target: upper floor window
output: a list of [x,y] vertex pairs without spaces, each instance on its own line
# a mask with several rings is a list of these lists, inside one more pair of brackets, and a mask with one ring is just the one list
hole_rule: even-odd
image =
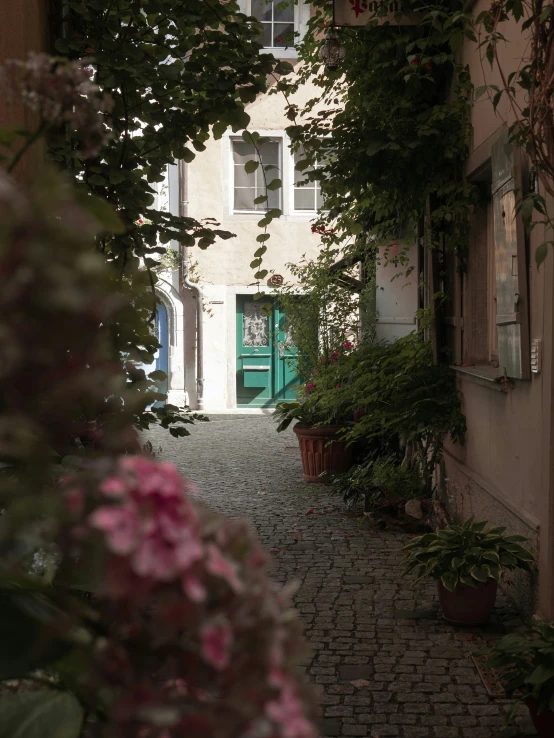
[[239,6],[242,12],[255,17],[263,25],[263,32],[260,38],[260,43],[277,57],[284,58],[296,58],[297,52],[294,45],[304,37],[310,15],[310,3],[303,0],[245,0],[239,0]]
[[[266,190],[266,184],[277,178],[281,178],[281,145],[279,140],[266,141],[258,146],[259,154],[253,144],[247,143],[240,139],[231,140],[233,160],[233,211],[240,212],[265,211],[272,208],[280,208],[281,196],[281,190]],[[244,166],[250,160],[260,160],[260,165],[254,172],[246,173]],[[259,197],[268,195],[268,200],[263,202],[255,202]],[[272,167],[264,173],[263,167]]]
[[263,29],[263,35],[260,40],[265,48],[282,48],[294,46],[295,20],[294,3],[290,0],[251,0],[251,15],[258,19],[262,23]]
[[305,158],[304,150],[301,148],[294,153],[293,205],[293,210],[299,212],[316,212],[323,207],[323,199],[319,180],[309,181],[308,175],[314,168],[309,167],[300,172],[297,168],[297,163]]

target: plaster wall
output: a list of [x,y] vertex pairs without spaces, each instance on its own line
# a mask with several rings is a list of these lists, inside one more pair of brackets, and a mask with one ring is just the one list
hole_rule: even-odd
[[[466,446],[462,447],[447,443],[444,467],[448,502],[453,512],[461,518],[471,515],[507,526],[512,531],[529,536],[539,558],[538,598],[535,603],[530,577],[510,578],[508,582],[520,605],[530,613],[535,606],[542,615],[554,617],[554,564],[552,557],[554,530],[552,475],[552,302],[554,258],[551,252],[539,270],[534,259],[535,248],[545,239],[544,229],[536,228],[531,235],[528,268],[530,337],[541,339],[543,351],[542,371],[528,380],[512,380],[502,392],[498,383],[477,380],[458,372],[458,385],[463,394],[463,407],[468,427]],[[469,177],[490,161],[490,150],[502,126],[514,120],[507,101],[502,101],[496,112],[491,101],[485,94],[475,105],[472,112],[474,135],[467,170]],[[502,85],[496,70],[492,70],[475,43],[466,42],[461,58],[469,65],[473,82],[476,87],[486,83]],[[499,56],[507,74],[513,70],[525,52],[527,41],[517,24],[504,24],[502,31],[510,42],[499,47]],[[473,8],[476,15],[489,6],[486,0],[479,0]]]
[[[190,260],[194,275],[204,295],[204,405],[207,412],[233,410],[236,406],[235,368],[236,364],[236,295],[256,293],[258,289],[250,263],[259,244],[255,238],[262,232],[257,224],[264,213],[232,213],[232,178],[231,137],[241,135],[240,131],[236,133],[229,132],[217,141],[210,138],[204,150],[187,167],[187,209],[190,216],[199,219],[211,217],[217,219],[221,228],[234,234],[230,240],[220,240],[206,250],[190,249]],[[292,214],[292,168],[287,149],[288,142],[284,129],[292,123],[285,115],[286,100],[279,94],[265,94],[248,106],[247,111],[251,117],[250,130],[282,139],[282,173],[283,187],[281,191],[283,216],[269,225],[270,238],[262,267],[270,272],[282,275],[287,283],[294,283],[286,263],[298,263],[304,254],[309,258],[317,255],[321,239],[310,230],[314,213]],[[191,406],[195,406],[196,349],[194,320],[196,301],[190,292],[183,293],[185,320],[186,385]],[[316,89],[308,85],[290,100],[300,106],[316,94]],[[271,289],[263,283],[260,288],[270,293]]]

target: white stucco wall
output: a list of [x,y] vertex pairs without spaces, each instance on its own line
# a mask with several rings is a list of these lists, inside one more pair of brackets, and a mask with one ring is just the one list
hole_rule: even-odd
[[[255,293],[258,289],[250,263],[259,244],[255,238],[262,232],[257,224],[264,213],[232,213],[232,179],[231,138],[242,134],[228,131],[220,141],[210,140],[204,152],[197,154],[195,160],[187,166],[187,190],[188,214],[199,220],[210,217],[218,219],[221,228],[235,234],[233,238],[216,243],[206,250],[190,249],[190,256],[194,274],[204,294],[204,408],[208,412],[232,410],[236,405],[235,368],[236,362],[236,295]],[[293,170],[289,159],[285,129],[291,122],[285,115],[286,101],[281,94],[261,96],[247,108],[251,118],[249,129],[264,135],[282,138],[282,217],[272,222],[268,230],[271,235],[261,268],[282,275],[287,283],[293,280],[285,264],[298,262],[304,255],[316,257],[320,244],[320,238],[311,232],[311,222],[315,213],[291,214]],[[185,328],[186,384],[191,406],[195,408],[196,388],[196,358],[193,317],[197,303],[190,292],[184,296]],[[316,88],[308,86],[291,101],[300,106],[317,93]],[[174,191],[179,182],[170,176],[170,187]],[[271,292],[264,279],[261,289]],[[171,192],[172,209],[178,205]]]

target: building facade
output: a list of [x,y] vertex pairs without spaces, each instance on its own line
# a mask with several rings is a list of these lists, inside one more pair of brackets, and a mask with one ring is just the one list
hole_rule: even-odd
[[[488,196],[488,203],[472,216],[467,272],[457,273],[455,263],[451,261],[452,298],[444,330],[454,363],[468,426],[466,446],[447,445],[443,475],[444,495],[452,513],[459,518],[475,517],[507,526],[511,532],[529,536],[539,559],[538,583],[522,575],[509,580],[518,602],[530,612],[537,610],[544,616],[554,617],[554,450],[553,361],[554,325],[553,320],[554,256],[551,252],[539,270],[534,259],[537,246],[550,238],[541,225],[528,236],[515,206],[517,194],[537,186],[529,171],[529,163],[523,153],[506,145],[508,125],[514,120],[507,100],[502,100],[496,111],[486,94],[472,108],[473,139],[466,169],[468,178],[477,183]],[[462,60],[468,65],[475,88],[484,84],[503,86],[497,69],[481,59],[484,51],[467,39],[462,50]],[[524,56],[528,40],[515,22],[502,29],[509,42],[499,45],[500,61],[507,76]],[[478,0],[472,10],[477,15],[488,8],[486,0]]]

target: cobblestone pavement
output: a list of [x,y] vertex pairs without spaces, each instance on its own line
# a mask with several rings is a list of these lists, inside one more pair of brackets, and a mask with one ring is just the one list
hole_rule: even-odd
[[295,602],[314,652],[308,668],[311,679],[321,690],[321,736],[365,736],[369,738],[511,738],[536,735],[523,710],[513,727],[503,728],[507,700],[490,698],[470,656],[485,638],[519,622],[500,596],[495,622],[484,631],[454,629],[440,619],[432,582],[412,591],[410,582],[400,577],[399,555],[407,536],[372,530],[365,519],[345,511],[341,501],[324,486],[303,483],[297,442],[293,432],[277,434],[270,417],[252,416],[214,416],[210,422],[192,427],[190,438],[174,439],[160,428],[149,434],[156,451],[161,446],[160,456],[177,464],[180,470],[198,485],[201,498],[214,509],[233,517],[245,517],[251,521],[276,562],[273,575],[280,583],[296,579],[301,584]]

